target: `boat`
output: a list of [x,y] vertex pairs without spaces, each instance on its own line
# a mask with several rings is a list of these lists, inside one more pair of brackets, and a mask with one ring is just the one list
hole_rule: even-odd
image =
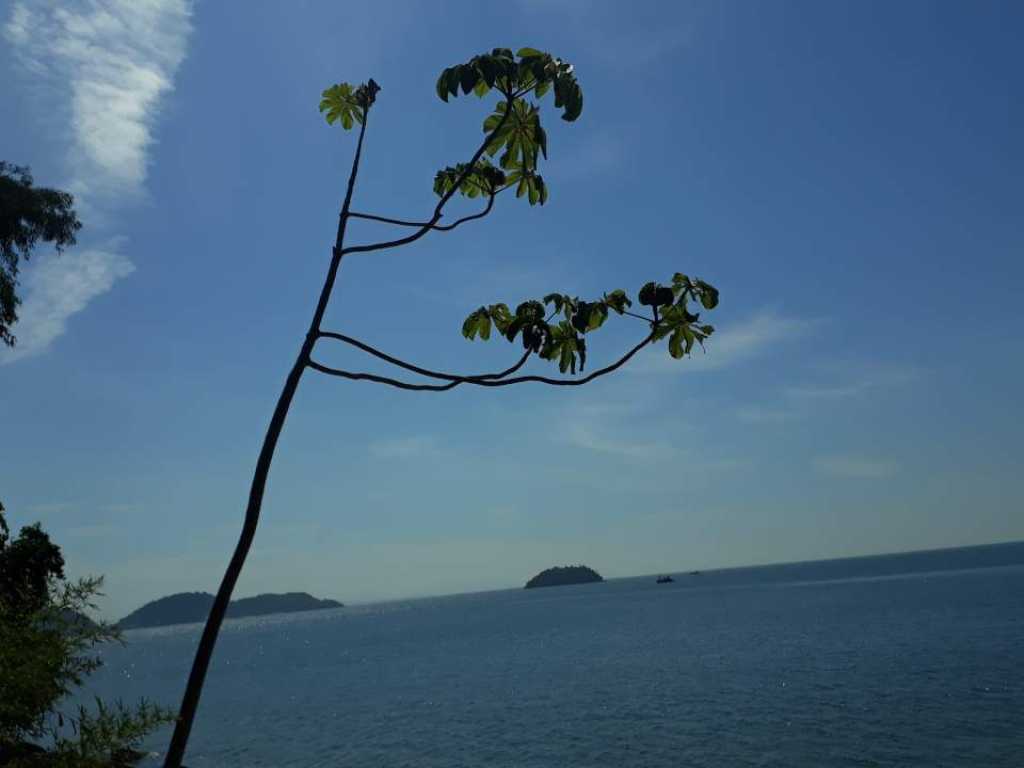
[[667,583],[673,583],[674,581],[671,575],[663,575],[656,578],[656,583],[660,584]]

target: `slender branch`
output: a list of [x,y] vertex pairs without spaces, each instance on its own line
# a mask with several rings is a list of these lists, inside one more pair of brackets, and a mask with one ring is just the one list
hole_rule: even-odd
[[353,380],[364,380],[389,385],[406,390],[415,391],[432,391],[437,392],[449,390],[459,385],[463,381],[456,380],[443,385],[421,384],[413,384],[385,377],[367,373],[354,373],[322,365],[311,359],[308,363],[308,367],[326,374]]
[[378,358],[396,366],[427,377],[459,383],[477,380],[488,380],[499,379],[509,376],[523,366],[532,352],[528,349],[515,365],[499,373],[471,375],[467,376],[445,373],[423,368],[394,357],[356,339],[340,333],[321,331],[318,336],[338,340],[356,347]]
[[557,386],[581,386],[616,370],[626,363],[641,349],[653,340],[650,334],[617,361],[580,379],[561,379],[532,375],[509,378],[462,377],[445,385],[418,385],[383,376],[366,373],[355,373],[322,365],[311,360],[309,366],[323,373],[351,380],[364,380],[388,385],[405,390],[418,391],[446,391],[461,383],[465,383],[488,387],[497,387],[530,382],[542,383]]
[[[501,129],[511,113],[511,99],[508,108],[493,130],[486,136],[483,142],[474,154],[465,169],[452,186],[439,200],[429,221],[424,223],[416,232],[406,237],[372,244],[342,248],[341,254],[368,252],[387,249],[411,243],[419,239],[434,228],[441,217],[443,208],[474,169],[480,158]],[[480,213],[466,219],[481,218]]]
[[432,224],[428,222],[414,222],[355,212],[350,212],[350,217],[380,222],[400,226],[432,229],[438,231],[451,231],[461,224],[474,220],[482,218],[490,213],[493,207],[496,193],[490,193],[487,204],[481,212],[463,217],[449,225]]
[[625,315],[642,320],[648,323],[652,323],[652,318],[633,313],[627,310],[623,310],[622,314]]

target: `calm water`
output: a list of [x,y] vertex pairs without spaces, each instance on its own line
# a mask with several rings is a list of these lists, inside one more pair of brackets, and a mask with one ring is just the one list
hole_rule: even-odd
[[[930,553],[678,575],[674,584],[656,585],[651,577],[531,591],[515,590],[349,608],[321,613],[228,622],[221,637],[187,760],[189,766],[608,766],[814,766],[1024,766],[1024,543]],[[130,632],[128,647],[111,651],[93,689],[98,694],[133,699],[143,695],[176,705],[200,630],[194,626]],[[162,750],[164,735],[149,746]]]

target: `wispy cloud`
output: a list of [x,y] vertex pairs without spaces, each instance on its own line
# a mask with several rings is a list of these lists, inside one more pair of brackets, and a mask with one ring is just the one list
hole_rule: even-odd
[[140,192],[146,175],[147,155],[161,97],[173,88],[173,76],[184,58],[191,26],[191,7],[187,0],[87,0],[59,5],[39,0],[16,1],[4,31],[17,57],[39,84],[54,90],[53,99],[70,105],[71,145],[67,152],[75,190],[79,193],[122,194]]
[[855,456],[822,456],[814,459],[813,464],[818,471],[824,474],[840,477],[859,479],[879,479],[892,476],[898,471],[899,467],[895,462],[885,459]]
[[[65,186],[77,196],[77,209],[93,230],[118,206],[142,194],[161,101],[172,88],[174,75],[184,58],[191,29],[191,3],[187,0],[84,0],[60,4],[36,0],[15,1],[2,31],[33,90],[42,93],[49,113],[39,119],[68,125],[65,171],[69,178]],[[133,270],[130,260],[117,250],[122,240],[110,237],[107,247],[68,251],[60,260],[42,258],[26,269],[25,300],[16,329],[20,347],[2,357],[4,363],[41,352],[64,331],[68,318]]]
[[785,316],[775,310],[767,309],[756,314],[745,321],[718,329],[707,342],[707,352],[703,353],[698,347],[684,362],[670,359],[662,343],[648,351],[632,370],[641,373],[678,373],[681,365],[685,365],[687,371],[710,371],[728,367],[769,352],[773,346],[802,336],[814,326],[815,321]]
[[379,458],[413,458],[438,455],[439,451],[438,445],[432,437],[426,436],[411,436],[407,437],[377,440],[370,443],[369,451],[372,456]]
[[19,321],[15,329],[18,339],[17,347],[0,349],[0,364],[6,364],[44,352],[53,340],[64,333],[69,318],[84,309],[94,298],[107,292],[117,280],[130,274],[135,268],[127,258],[113,250],[92,249],[76,252],[67,252],[61,257],[51,256],[41,259],[28,274],[25,283],[26,298],[19,312]]
[[920,374],[920,370],[900,365],[895,366],[877,362],[861,361],[855,362],[834,363],[823,367],[825,373],[832,382],[820,385],[804,385],[787,387],[784,391],[787,397],[794,401],[807,402],[832,401],[850,398],[862,395],[871,391],[905,384],[917,378]]

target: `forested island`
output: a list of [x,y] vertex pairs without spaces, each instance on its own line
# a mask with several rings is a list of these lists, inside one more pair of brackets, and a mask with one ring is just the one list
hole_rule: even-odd
[[[174,594],[148,603],[122,619],[117,625],[122,629],[128,629],[200,622],[205,621],[214,600],[213,594],[203,592]],[[304,592],[294,592],[279,594],[264,594],[232,601],[228,606],[227,618],[239,618],[271,614],[330,609],[343,607],[342,603],[328,599],[318,599]]]
[[604,581],[600,574],[585,565],[574,565],[572,566],[557,566],[544,570],[529,580],[524,588],[529,589],[534,588],[598,582]]

